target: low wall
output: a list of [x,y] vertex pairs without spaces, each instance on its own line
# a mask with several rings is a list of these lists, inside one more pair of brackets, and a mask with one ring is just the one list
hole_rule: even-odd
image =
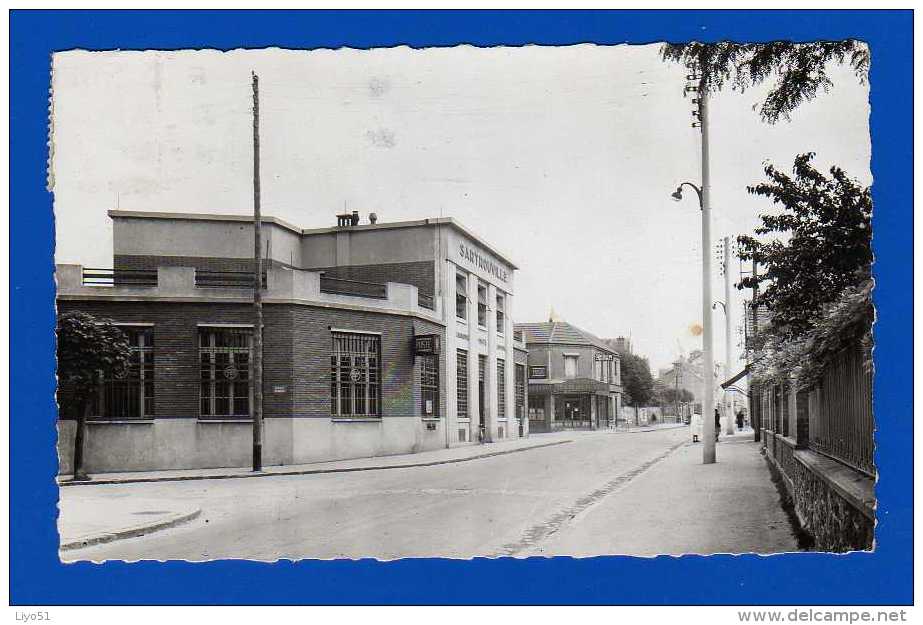
[[[141,422],[88,422],[85,446],[85,470],[90,473],[234,467],[248,467],[252,460],[252,422],[210,422],[187,418],[167,418]],[[264,422],[263,463],[268,466],[297,464],[419,452],[445,448],[445,434],[442,421],[424,421],[419,417],[409,416],[350,422],[319,418],[267,418]],[[73,471],[73,451],[76,420],[58,420],[59,474],[66,475]]]
[[797,449],[794,440],[764,429],[762,433],[767,458],[781,471],[787,489],[793,501],[796,513],[803,528],[814,537],[816,551],[842,552],[874,549],[875,509],[874,480],[863,474],[832,459],[807,449]]

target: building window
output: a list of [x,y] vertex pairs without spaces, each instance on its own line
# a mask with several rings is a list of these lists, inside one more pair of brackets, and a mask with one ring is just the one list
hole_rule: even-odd
[[154,417],[154,333],[151,327],[133,327],[123,326],[119,328],[126,334],[131,350],[127,368],[118,376],[101,380],[92,410],[94,417],[106,419],[141,419]]
[[603,381],[603,364],[602,360],[598,359],[594,361],[594,373],[596,381]]
[[505,333],[505,295],[498,292],[496,298],[496,315],[497,331],[500,335]]
[[456,317],[466,321],[467,317],[468,298],[467,293],[467,275],[460,273],[456,273]]
[[459,349],[456,356],[457,374],[457,417],[461,419],[469,418],[468,407],[468,352],[464,350]]
[[547,366],[529,366],[529,377],[533,379],[547,379]]
[[438,416],[439,412],[439,380],[438,357],[434,355],[422,356],[421,367],[421,414],[425,417],[431,417]]
[[332,416],[353,417],[381,417],[380,384],[380,339],[379,335],[358,334],[334,332],[332,336],[331,371],[331,412]]
[[482,327],[487,327],[487,285],[483,283],[479,282],[478,287],[478,325]]
[[572,379],[577,377],[577,364],[578,356],[574,355],[564,355],[564,362],[565,378]]
[[521,364],[515,364],[515,396],[516,418],[520,420],[524,418],[525,406],[525,387],[526,383],[525,378],[525,366]]
[[497,359],[497,382],[498,418],[506,418],[506,394],[505,361],[502,359]]
[[200,378],[200,417],[250,417],[252,400],[251,373],[252,330],[248,328],[231,328],[199,327]]
[[545,421],[545,398],[541,396],[531,395],[528,400],[529,410],[529,421]]

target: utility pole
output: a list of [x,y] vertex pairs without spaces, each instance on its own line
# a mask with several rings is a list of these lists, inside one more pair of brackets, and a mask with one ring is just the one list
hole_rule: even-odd
[[[723,258],[724,289],[725,307],[725,374],[726,380],[731,378],[734,374],[732,365],[733,361],[731,337],[731,313],[732,309],[731,302],[730,265],[731,248],[730,237],[725,236],[723,240],[724,253]],[[731,392],[725,389],[724,393],[725,413],[726,420],[725,431],[726,435],[733,435],[735,431],[734,417],[731,404]]]
[[253,373],[254,395],[253,418],[253,472],[262,471],[262,435],[263,399],[263,348],[262,273],[260,183],[259,113],[258,76],[252,71],[253,109],[253,179],[254,201],[254,271],[253,298],[255,313],[255,330],[253,334]]
[[699,77],[698,96],[701,139],[701,164],[702,260],[703,297],[702,301],[703,329],[703,369],[704,387],[703,410],[703,464],[711,464],[716,462],[716,430],[714,420],[714,377],[712,289],[711,252],[712,248],[711,239],[710,183],[708,98],[704,74]]

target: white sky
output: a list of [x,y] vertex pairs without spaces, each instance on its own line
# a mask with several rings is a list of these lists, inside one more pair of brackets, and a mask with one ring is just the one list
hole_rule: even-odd
[[[688,328],[701,320],[701,221],[694,196],[675,204],[669,196],[679,181],[699,182],[699,136],[690,126],[692,104],[681,96],[686,69],[659,61],[659,46],[576,46],[563,47],[473,48],[286,51],[60,53],[53,58],[53,180],[57,234],[56,260],[106,268],[113,262],[109,209],[249,214],[252,210],[251,69],[260,75],[263,212],[306,228],[334,225],[334,214],[344,209],[377,212],[381,221],[453,216],[520,265],[516,280],[515,321],[546,321],[551,307],[562,318],[603,337],[631,335],[636,351],[650,358],[654,374],[675,359],[679,345],[687,352],[702,345]],[[837,164],[869,184],[868,88],[842,68],[833,69],[834,90],[798,108],[791,121],[769,126],[753,110],[765,89],[715,96],[711,106],[713,239],[751,231],[771,205],[746,193],[745,186],[763,181],[762,164],[767,159],[788,171],[797,152],[816,151],[818,165]],[[716,360],[723,360],[723,313],[715,313]],[[741,323],[741,294],[733,290],[733,324]],[[715,267],[714,298],[724,298]]]

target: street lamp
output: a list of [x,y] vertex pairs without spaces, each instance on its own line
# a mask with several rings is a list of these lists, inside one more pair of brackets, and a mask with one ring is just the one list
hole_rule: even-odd
[[703,107],[702,113],[703,125],[703,186],[699,187],[691,182],[682,182],[671,195],[672,200],[679,201],[683,199],[683,186],[690,186],[697,194],[702,217],[702,290],[703,344],[703,377],[704,385],[703,410],[703,464],[715,463],[716,459],[715,443],[716,433],[714,418],[714,366],[712,328],[712,313],[711,258],[710,211],[708,203],[708,157],[707,136],[704,131],[706,115]]

